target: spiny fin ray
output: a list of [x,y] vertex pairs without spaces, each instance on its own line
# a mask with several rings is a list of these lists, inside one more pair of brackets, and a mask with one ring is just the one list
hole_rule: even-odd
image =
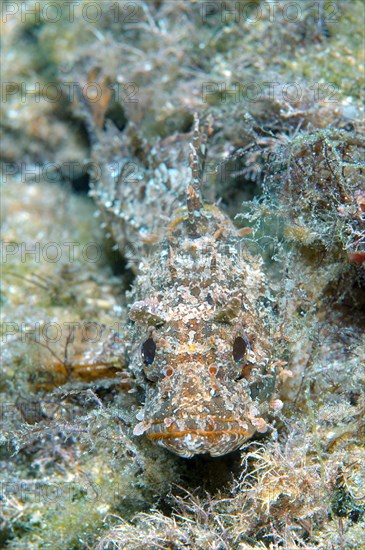
[[192,181],[187,185],[186,196],[189,223],[191,228],[195,233],[197,230],[197,220],[199,219],[203,205],[201,194],[201,190],[205,168],[208,149],[207,143],[209,137],[212,133],[211,117],[208,117],[206,125],[199,131],[199,118],[195,112],[194,117],[195,122],[194,126],[192,143],[190,143],[191,153],[190,151],[189,162],[192,173]]

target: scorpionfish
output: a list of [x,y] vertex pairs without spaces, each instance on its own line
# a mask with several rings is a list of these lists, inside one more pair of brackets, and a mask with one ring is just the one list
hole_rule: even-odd
[[[201,190],[210,126],[201,131],[196,116],[188,169],[189,178],[185,184],[179,177],[187,178],[186,173],[175,171],[175,176],[163,185],[165,197],[171,195],[184,198],[164,205],[164,214],[159,213],[156,199],[146,206],[144,224],[151,219],[157,228],[164,222],[163,236],[153,252],[141,258],[132,290],[129,296],[131,325],[127,331],[128,366],[142,394],[143,406],[137,416],[133,434],[146,436],[151,441],[183,457],[191,457],[198,454],[223,455],[237,449],[256,432],[264,432],[268,429],[265,419],[277,383],[268,321],[267,286],[262,268],[262,260],[248,252],[239,231],[218,206],[203,203]],[[140,236],[144,229],[142,221],[137,220],[147,193],[154,193],[158,184],[151,179],[141,195],[138,182],[119,191],[106,189],[105,181],[93,192],[100,209],[119,213],[118,223],[110,224],[117,242],[135,225]],[[127,199],[136,201],[132,214],[127,214],[122,202]]]

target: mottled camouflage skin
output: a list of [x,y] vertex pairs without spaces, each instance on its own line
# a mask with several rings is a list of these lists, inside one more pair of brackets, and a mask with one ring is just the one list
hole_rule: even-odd
[[[133,323],[128,332],[129,366],[143,394],[143,408],[137,418],[134,434],[147,436],[150,440],[184,457],[205,453],[217,456],[233,451],[257,431],[264,432],[268,428],[264,419],[275,385],[275,371],[271,354],[267,312],[264,307],[266,291],[261,261],[248,253],[238,232],[230,220],[216,206],[204,206],[199,192],[206,153],[206,137],[200,133],[196,122],[189,168],[183,163],[174,168],[162,164],[129,187],[126,181],[120,190],[105,176],[93,192],[120,246],[134,233],[137,253],[142,256],[133,289],[130,294],[130,318]],[[143,244],[149,235],[159,235],[160,242],[149,248],[149,253],[143,254]],[[111,173],[106,161],[106,174]],[[109,161],[114,157],[109,152]]]
[[[249,256],[242,246],[242,241],[233,225],[216,207],[202,210],[196,233],[190,230],[188,216],[171,222],[172,229],[158,254],[142,264],[134,289],[135,303],[131,306],[130,317],[136,322],[131,368],[146,392],[143,419],[134,430],[138,434],[145,433],[148,438],[178,454],[187,457],[202,453],[209,453],[213,456],[222,455],[237,448],[256,431],[266,431],[266,423],[262,417],[266,411],[268,399],[275,386],[275,374],[270,362],[270,346],[260,304],[265,292],[264,280],[259,261]],[[156,343],[155,359],[151,365],[145,365],[141,356],[141,345],[150,335]],[[249,343],[242,359],[234,361],[233,348],[236,337],[243,335]]]

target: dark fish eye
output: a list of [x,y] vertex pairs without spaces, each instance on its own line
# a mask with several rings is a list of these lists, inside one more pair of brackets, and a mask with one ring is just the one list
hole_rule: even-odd
[[245,336],[236,336],[235,340],[234,340],[232,352],[234,360],[237,362],[243,359],[245,356],[248,350],[250,350],[250,344],[248,338]]
[[149,365],[153,363],[155,357],[156,345],[153,339],[149,338],[142,344],[141,348],[141,352],[143,361],[146,365]]

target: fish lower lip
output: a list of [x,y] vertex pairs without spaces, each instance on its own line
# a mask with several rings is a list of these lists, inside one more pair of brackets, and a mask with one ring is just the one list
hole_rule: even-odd
[[248,437],[252,435],[251,430],[237,429],[214,430],[190,429],[185,430],[177,431],[171,431],[151,432],[151,430],[147,431],[147,436],[150,440],[171,439],[183,438],[187,435],[193,435],[207,438],[212,437],[216,438],[223,435],[236,435]]
[[218,438],[221,436],[233,435],[243,437],[250,437],[255,430],[250,423],[242,422],[235,418],[217,418],[213,417],[205,419],[191,417],[180,421],[173,421],[170,425],[166,425],[164,421],[154,421],[146,433],[147,437],[151,440],[176,439],[185,437],[187,435],[193,435],[198,437],[211,438]]

